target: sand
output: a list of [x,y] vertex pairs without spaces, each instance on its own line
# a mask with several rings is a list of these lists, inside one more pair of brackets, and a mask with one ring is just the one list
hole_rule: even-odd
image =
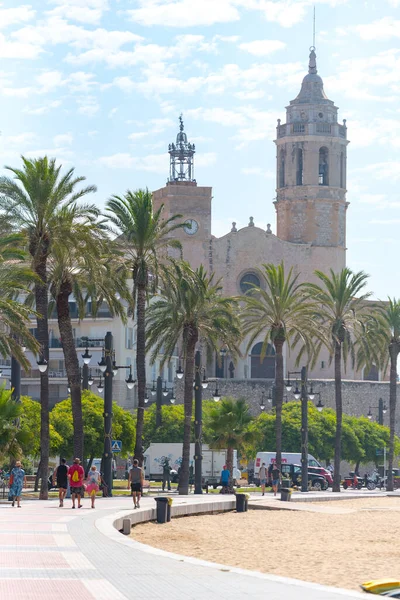
[[360,584],[369,580],[384,577],[400,578],[400,497],[383,497],[326,502],[306,503],[307,511],[284,511],[250,510],[246,513],[231,512],[220,514],[178,518],[165,525],[150,523],[134,526],[131,535],[135,540],[172,552],[237,567],[350,589],[359,589]]

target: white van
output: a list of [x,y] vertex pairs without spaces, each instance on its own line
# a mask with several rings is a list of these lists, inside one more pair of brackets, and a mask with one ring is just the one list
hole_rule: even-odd
[[[259,478],[258,475],[259,470],[264,462],[267,468],[270,464],[275,462],[276,458],[276,452],[258,452],[256,456],[255,464],[254,469],[254,478],[257,482]],[[288,453],[282,452],[281,456],[282,458],[282,464],[301,464],[301,453]],[[320,463],[310,454],[308,454],[308,465],[315,467],[321,467]]]

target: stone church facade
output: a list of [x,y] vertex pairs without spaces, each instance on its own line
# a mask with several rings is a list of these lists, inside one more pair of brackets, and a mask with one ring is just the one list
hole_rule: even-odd
[[[270,224],[266,230],[255,225],[251,216],[247,227],[238,230],[233,222],[231,232],[218,238],[212,235],[212,188],[198,185],[194,177],[194,159],[195,147],[188,141],[181,117],[176,143],[169,145],[170,163],[170,176],[166,186],[153,193],[155,209],[164,204],[165,218],[179,213],[185,216],[187,226],[175,233],[182,243],[184,257],[194,268],[202,264],[221,278],[225,295],[241,295],[248,289],[247,281],[263,286],[262,264],[283,262],[287,271],[292,268],[301,281],[313,281],[315,269],[327,272],[331,269],[339,272],[346,264],[346,217],[348,204],[346,198],[347,136],[346,120],[338,124],[338,109],[325,93],[322,80],[317,71],[315,49],[311,48],[308,73],[303,80],[299,94],[286,108],[286,123],[278,121],[276,132],[276,235],[272,233]],[[260,362],[261,337],[247,353],[245,341],[242,347],[244,358],[234,365],[228,356],[221,367],[217,363],[208,370],[210,376],[240,379],[274,379],[275,367],[272,346],[264,362]],[[321,355],[314,370],[308,374],[311,378],[330,379],[334,376],[327,354]],[[285,370],[295,370],[295,353],[287,354],[285,360]],[[345,377],[351,379],[362,379],[364,375],[349,368]],[[378,380],[379,374],[374,370],[363,378]]]

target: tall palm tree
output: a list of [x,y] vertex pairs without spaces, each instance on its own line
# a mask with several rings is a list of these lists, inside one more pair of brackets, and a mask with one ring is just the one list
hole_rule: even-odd
[[222,399],[217,405],[213,406],[208,414],[207,423],[207,428],[210,432],[209,436],[206,440],[211,448],[216,449],[227,449],[227,466],[232,478],[233,468],[233,453],[235,448],[242,453],[246,444],[251,443],[254,439],[254,433],[248,428],[253,419],[250,413],[248,405],[244,399],[235,399],[226,397]]
[[387,490],[393,491],[393,470],[397,393],[397,383],[398,379],[397,362],[400,351],[400,300],[388,297],[388,301],[372,306],[371,316],[366,325],[364,342],[358,349],[358,368],[365,366],[368,370],[375,362],[385,374],[389,368],[390,379],[389,390],[389,420],[390,432],[388,462]]
[[286,342],[289,350],[299,346],[299,357],[305,352],[310,359],[315,353],[316,348],[312,342],[314,333],[313,314],[313,303],[306,297],[304,284],[298,283],[298,275],[293,274],[292,268],[286,276],[283,262],[277,266],[270,264],[263,265],[263,273],[265,280],[265,288],[252,285],[243,299],[245,304],[242,316],[246,333],[250,334],[248,345],[249,350],[257,338],[262,337],[263,341],[260,360],[264,360],[269,342],[274,346],[276,359],[275,380],[276,426],[276,464],[281,465],[282,441],[282,409],[284,389],[284,376],[283,349]]
[[117,229],[119,245],[126,258],[125,263],[132,276],[133,284],[131,311],[137,317],[137,333],[136,360],[138,387],[138,409],[135,450],[134,456],[142,463],[143,457],[143,450],[142,446],[146,382],[146,332],[145,328],[146,306],[150,293],[157,288],[160,259],[165,258],[169,248],[181,248],[180,242],[173,237],[173,231],[184,225],[176,222],[182,215],[174,215],[168,219],[162,219],[164,204],[154,213],[153,208],[152,194],[147,190],[140,189],[133,192],[128,190],[124,196],[112,196],[107,203],[107,216],[111,222]]
[[354,362],[357,345],[360,341],[365,332],[365,325],[370,317],[370,308],[366,301],[371,293],[362,293],[367,283],[368,275],[363,272],[353,273],[349,268],[345,268],[337,274],[331,269],[329,275],[317,270],[315,274],[322,283],[308,283],[306,287],[311,297],[318,305],[315,318],[319,343],[325,346],[334,362],[336,421],[333,492],[340,492],[340,471],[343,409],[342,404],[342,365],[345,369],[349,358]]
[[129,300],[129,294],[125,269],[115,262],[117,250],[98,223],[86,223],[76,222],[73,210],[69,210],[71,232],[77,242],[75,246],[58,244],[54,247],[48,263],[48,276],[50,291],[52,298],[49,308],[50,313],[55,305],[71,396],[74,431],[74,456],[84,458],[84,430],[82,413],[81,384],[78,356],[73,331],[69,299],[73,293],[77,306],[79,319],[84,320],[88,303],[91,303],[91,314],[95,318],[102,301],[106,302],[111,314],[119,316],[126,321],[126,311],[120,299]]
[[[40,357],[49,361],[48,306],[48,259],[57,243],[76,244],[69,230],[70,220],[65,218],[70,209],[74,209],[76,218],[82,221],[91,221],[97,217],[98,212],[95,206],[85,205],[76,206],[78,201],[84,196],[96,190],[94,186],[77,189],[78,185],[86,179],[75,176],[73,167],[62,175],[61,170],[62,166],[56,164],[56,160],[45,157],[34,159],[22,158],[22,169],[6,167],[13,177],[0,177],[0,219],[11,232],[23,233],[31,259],[32,269],[37,277],[34,287],[35,303],[37,314],[37,336],[40,347]],[[41,483],[40,498],[48,499],[48,488],[47,484],[49,453],[49,378],[48,369],[40,375],[41,431],[41,459],[40,463]]]
[[6,390],[4,383],[0,388],[0,459],[6,458],[16,459],[21,457],[22,453],[21,445],[25,443],[28,437],[27,432],[20,429],[18,425],[18,420],[22,413],[23,409],[21,404],[14,401],[12,397],[12,390]]
[[220,281],[214,281],[214,274],[208,275],[202,265],[194,271],[187,262],[172,261],[170,268],[163,268],[161,292],[148,309],[146,324],[148,340],[147,347],[152,350],[151,359],[153,363],[163,347],[163,355],[161,366],[173,356],[177,345],[181,340],[183,357],[185,362],[184,387],[184,435],[181,471],[179,485],[179,494],[188,494],[189,474],[190,442],[193,396],[194,365],[196,345],[200,342],[207,351],[207,356],[211,356],[214,352],[218,353],[222,343],[235,359],[239,354],[238,344],[241,338],[241,330],[237,307],[237,301],[233,298],[222,297],[222,287]]

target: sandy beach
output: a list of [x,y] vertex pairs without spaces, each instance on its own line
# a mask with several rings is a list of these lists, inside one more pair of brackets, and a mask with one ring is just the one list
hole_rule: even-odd
[[369,580],[382,577],[400,578],[400,497],[384,497],[325,502],[307,503],[307,511],[285,511],[251,510],[246,513],[229,513],[173,519],[170,524],[160,525],[153,523],[142,524],[133,528],[131,536],[138,541],[169,551],[228,565],[340,587],[358,589],[360,584]]

